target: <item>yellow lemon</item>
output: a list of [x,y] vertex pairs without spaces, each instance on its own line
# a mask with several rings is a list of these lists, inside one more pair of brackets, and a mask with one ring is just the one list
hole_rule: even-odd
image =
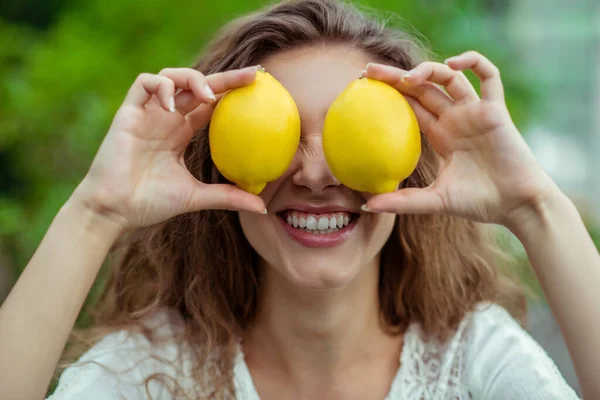
[[377,194],[396,190],[399,183],[405,179],[414,171],[421,153],[421,142],[419,126],[415,114],[406,99],[394,88],[383,82],[367,78],[362,78],[352,82],[333,102],[326,116],[323,133],[323,144],[326,160],[334,176],[345,185],[352,189]]
[[293,160],[300,138],[300,117],[296,104],[287,90],[272,76],[263,70],[259,70],[255,80],[252,84],[232,90],[221,99],[215,108],[209,128],[209,141],[211,157],[217,168],[226,178],[250,193],[257,194],[261,192],[268,182],[275,180],[283,175]]

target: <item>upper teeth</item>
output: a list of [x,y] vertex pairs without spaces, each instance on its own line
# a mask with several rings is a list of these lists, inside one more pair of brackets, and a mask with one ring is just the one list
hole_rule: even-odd
[[310,230],[327,231],[336,230],[348,225],[350,221],[350,214],[342,212],[324,215],[307,214],[295,211],[287,213],[287,223],[295,228],[300,228]]

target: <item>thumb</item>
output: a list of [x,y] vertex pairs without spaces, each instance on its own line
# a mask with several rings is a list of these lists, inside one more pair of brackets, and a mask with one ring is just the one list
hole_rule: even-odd
[[266,214],[266,209],[264,201],[259,197],[249,193],[229,184],[206,184],[198,181],[196,189],[192,193],[190,201],[190,207],[195,211],[210,209],[215,209],[241,211],[248,211],[262,214]]
[[374,212],[388,212],[398,214],[423,214],[438,213],[442,212],[444,208],[444,204],[438,193],[430,186],[426,188],[411,188],[401,189],[394,192],[377,195],[368,200],[364,206],[362,210]]

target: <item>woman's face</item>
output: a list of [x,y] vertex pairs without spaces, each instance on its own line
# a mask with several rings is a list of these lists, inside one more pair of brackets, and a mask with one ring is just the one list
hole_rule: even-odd
[[265,216],[240,211],[240,220],[245,236],[263,260],[263,267],[278,274],[295,285],[317,289],[341,287],[355,278],[361,270],[378,265],[380,251],[392,231],[395,215],[360,213],[360,207],[368,199],[368,194],[356,192],[341,184],[332,174],[325,160],[322,143],[322,130],[325,117],[331,104],[350,82],[360,77],[368,59],[356,50],[340,47],[304,48],[277,54],[262,62],[262,66],[287,89],[296,102],[301,118],[301,144],[292,163],[286,173],[276,181],[269,183],[260,195],[267,205],[269,214]]

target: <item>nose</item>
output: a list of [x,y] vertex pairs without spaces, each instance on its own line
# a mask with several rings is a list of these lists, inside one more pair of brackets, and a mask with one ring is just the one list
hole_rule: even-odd
[[293,183],[299,186],[303,186],[315,193],[323,192],[326,188],[339,186],[340,182],[334,176],[328,166],[323,149],[321,134],[314,134],[303,138],[298,150],[300,159],[300,164],[298,169],[293,176]]

